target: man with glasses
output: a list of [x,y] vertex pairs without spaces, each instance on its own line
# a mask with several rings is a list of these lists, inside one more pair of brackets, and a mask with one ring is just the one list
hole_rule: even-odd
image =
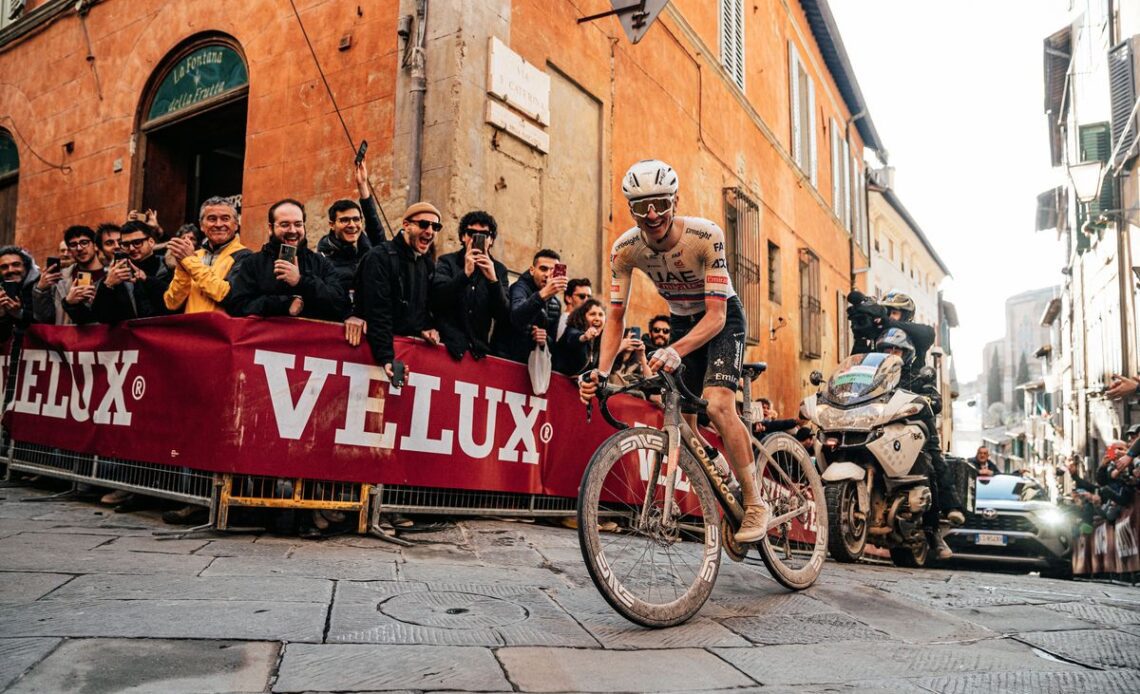
[[154,253],[157,230],[144,222],[130,221],[123,225],[118,245],[121,253],[125,253],[126,257],[114,260],[108,268],[106,277],[96,293],[93,308],[100,321],[107,323],[166,314],[167,310],[163,301],[163,295],[171,281],[171,274],[162,258]]
[[564,310],[560,316],[556,336],[556,341],[561,339],[565,331],[569,314],[593,296],[591,281],[587,278],[576,278],[569,280],[563,293],[563,300]]
[[54,265],[45,269],[32,292],[34,320],[39,323],[62,325],[89,324],[97,322],[91,307],[98,285],[103,281],[105,270],[96,245],[96,232],[88,226],[71,226],[64,231],[64,240],[74,262],[68,267],[62,269]]
[[431,290],[431,305],[438,324],[440,338],[453,359],[460,360],[467,351],[477,360],[492,352],[493,329],[497,332],[509,323],[509,307],[507,295],[508,269],[492,257],[490,252],[497,236],[497,221],[485,211],[471,211],[462,217],[459,224],[460,241],[464,245],[460,250],[441,256],[437,262]]
[[233,266],[253,253],[240,242],[240,214],[231,199],[215,196],[204,201],[200,207],[199,224],[205,238],[201,249],[195,249],[192,239],[181,235],[176,236],[167,243],[167,255],[176,261],[173,277],[163,297],[166,308],[170,311],[182,310],[186,313],[193,313],[220,310],[220,303],[230,294],[231,286],[227,278]]
[[383,367],[390,378],[394,375],[392,364],[395,359],[394,335],[421,337],[436,346],[441,341],[429,305],[429,294],[435,269],[433,253],[435,237],[442,228],[440,211],[428,202],[417,202],[405,209],[401,228],[394,238],[376,245],[361,261],[353,283],[355,300],[352,317],[345,322],[345,340],[352,346],[358,346],[366,334],[375,363]]
[[232,316],[288,316],[340,322],[349,314],[348,294],[336,279],[335,272],[329,260],[308,249],[305,228],[305,212],[302,203],[293,199],[283,199],[273,204],[268,211],[269,239],[259,252],[251,254],[236,265],[229,279],[231,290],[222,303]]
[[361,259],[372,248],[372,244],[364,231],[364,219],[361,207],[355,201],[342,199],[333,203],[328,209],[329,231],[317,244],[317,252],[329,259],[333,266],[338,280],[347,291],[351,288],[352,282]]
[[[677,174],[666,162],[647,159],[634,164],[622,178],[622,188],[636,225],[616,239],[611,251],[610,328],[603,333],[598,368],[580,378],[580,398],[588,403],[597,391],[598,383],[606,381],[623,341],[625,308],[635,267],[646,274],[669,305],[672,344],[658,349],[650,358],[649,369],[673,371],[684,362],[683,378],[689,389],[708,401],[707,413],[720,436],[742,490],[745,514],[735,538],[738,543],[754,543],[766,534],[770,512],[761,494],[753,458],[750,434],[736,412],[735,393],[741,378],[746,322],[743,307],[732,286],[727,267],[724,232],[711,220],[676,215],[679,185]],[[688,414],[689,423],[696,430],[695,415]]]

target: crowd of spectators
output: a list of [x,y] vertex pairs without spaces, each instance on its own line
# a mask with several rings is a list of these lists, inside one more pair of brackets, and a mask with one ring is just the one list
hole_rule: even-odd
[[[154,211],[131,211],[123,222],[65,228],[57,255],[45,258],[42,268],[27,250],[13,246],[0,248],[0,336],[5,337],[34,323],[83,326],[182,313],[222,311],[232,316],[293,317],[342,323],[348,345],[366,344],[375,362],[393,379],[416,366],[399,364],[393,338],[404,335],[443,345],[452,359],[497,357],[525,363],[533,349],[546,348],[555,371],[573,376],[597,365],[601,335],[606,323],[606,307],[594,297],[589,278],[571,278],[557,251],[539,248],[525,271],[512,282],[508,268],[494,257],[500,230],[493,215],[476,209],[461,215],[457,231],[460,248],[436,257],[436,244],[445,224],[440,210],[426,200],[405,209],[393,237],[388,239],[370,195],[366,163],[356,165],[357,200],[338,199],[328,207],[328,230],[311,249],[305,204],[288,197],[271,204],[266,217],[268,240],[257,250],[243,246],[240,199],[211,196],[200,205],[196,223],[183,224],[174,234],[164,232]],[[644,330],[627,330],[614,380],[620,384],[649,373],[647,354],[670,343],[669,317],[657,315]],[[191,522],[199,517],[193,507],[166,514],[168,522]],[[132,499],[129,494],[113,491],[102,498],[115,505]],[[327,519],[313,516],[317,528],[327,527]]]

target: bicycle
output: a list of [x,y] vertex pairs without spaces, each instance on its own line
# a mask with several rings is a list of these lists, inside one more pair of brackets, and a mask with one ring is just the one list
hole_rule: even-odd
[[[580,547],[591,578],[606,601],[623,617],[645,627],[665,627],[683,623],[697,613],[710,595],[719,572],[721,546],[734,561],[743,561],[749,546],[738,546],[733,537],[743,517],[743,507],[729,469],[722,470],[707,456],[701,440],[681,417],[682,405],[700,412],[708,403],[691,392],[680,377],[682,367],[672,374],[662,371],[621,388],[605,386],[598,390],[599,408],[606,421],[619,430],[605,440],[591,458],[580,484],[577,514]],[[787,433],[773,433],[760,440],[752,437],[762,494],[772,510],[767,537],[754,544],[773,579],[792,591],[811,587],[821,571],[827,548],[827,520],[823,484],[806,449]],[[631,426],[615,418],[609,409],[609,398],[633,390],[661,389],[664,414],[663,427]],[[744,364],[744,422],[752,433],[751,383],[767,366],[761,362]],[[600,524],[615,520],[619,526],[615,532],[601,532]]]

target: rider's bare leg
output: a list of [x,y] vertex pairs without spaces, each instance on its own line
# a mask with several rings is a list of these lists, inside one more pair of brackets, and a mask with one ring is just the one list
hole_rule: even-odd
[[745,506],[762,505],[762,498],[757,483],[752,455],[752,440],[746,427],[737,414],[734,392],[729,388],[710,386],[704,389],[702,397],[709,402],[707,412],[712,423],[723,441],[726,454],[740,484]]

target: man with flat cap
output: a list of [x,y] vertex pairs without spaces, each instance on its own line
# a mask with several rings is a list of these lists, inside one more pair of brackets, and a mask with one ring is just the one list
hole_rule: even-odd
[[392,379],[395,356],[393,342],[394,335],[422,337],[432,344],[439,344],[440,339],[429,306],[429,292],[434,272],[434,239],[442,227],[440,211],[428,202],[417,202],[404,211],[402,227],[392,240],[382,242],[371,249],[361,261],[354,278],[355,304],[353,315],[345,323],[345,339],[354,347],[360,345],[362,336],[366,336],[375,361]]

